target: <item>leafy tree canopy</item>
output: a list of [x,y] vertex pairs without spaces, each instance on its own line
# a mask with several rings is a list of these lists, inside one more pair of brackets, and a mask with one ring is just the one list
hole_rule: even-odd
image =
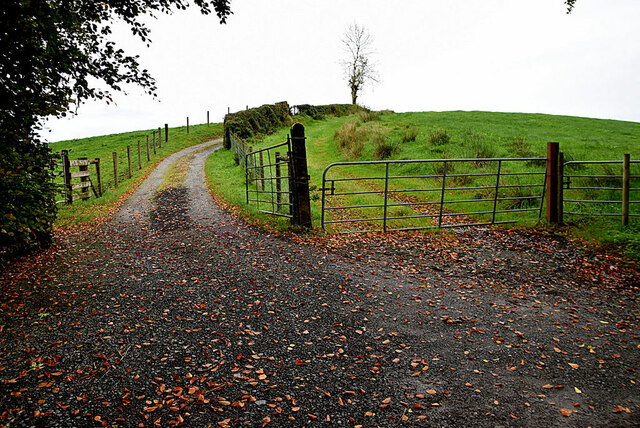
[[[0,85],[2,92],[2,106],[11,116],[1,118],[8,120],[29,118],[25,124],[30,130],[37,118],[52,115],[64,115],[72,104],[91,98],[109,98],[109,89],[120,91],[122,84],[130,83],[139,84],[152,94],[155,89],[154,81],[148,72],[139,67],[137,56],[128,56],[109,39],[113,23],[121,21],[127,24],[133,33],[143,41],[149,42],[149,29],[140,21],[143,16],[153,16],[187,8],[190,2],[182,0],[3,0],[0,10]],[[205,14],[215,12],[222,23],[230,13],[229,0],[193,0],[193,4]],[[108,88],[100,90],[94,87],[102,81]]]
[[142,22],[144,17],[152,17],[195,6],[204,14],[215,13],[223,24],[230,13],[229,0],[3,0],[0,3],[0,260],[5,253],[47,244],[51,238],[51,230],[56,213],[55,198],[56,190],[52,183],[55,162],[49,148],[38,140],[38,133],[43,119],[49,116],[63,116],[75,106],[87,99],[110,99],[110,91],[121,91],[124,84],[136,84],[153,94],[156,88],[150,73],[139,66],[138,57],[128,55],[110,40],[113,23],[123,22],[144,42],[149,42],[149,29]]

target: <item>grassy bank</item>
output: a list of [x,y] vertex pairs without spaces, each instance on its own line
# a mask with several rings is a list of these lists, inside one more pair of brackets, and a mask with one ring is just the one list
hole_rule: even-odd
[[[545,157],[547,141],[558,141],[567,160],[620,160],[623,153],[630,153],[632,159],[640,159],[640,123],[535,114],[473,112],[415,113],[401,113],[382,112],[317,121],[306,118],[301,119],[306,124],[308,160],[312,188],[321,188],[322,171],[329,163],[349,160],[472,158],[493,157]],[[590,239],[623,247],[634,257],[640,256],[640,246],[637,219],[632,219],[632,226],[620,227],[618,218],[566,217],[574,225],[573,232]],[[215,192],[253,217],[257,216],[252,207],[246,207],[244,199],[244,173],[223,150],[211,157],[207,166],[210,176],[224,172],[226,178],[223,182],[211,177]],[[258,148],[280,143],[286,139],[287,128],[267,137],[250,141],[251,146]],[[320,225],[320,207],[317,189],[312,195],[312,209],[314,224]],[[514,216],[521,226],[535,224],[538,219],[537,212]],[[350,168],[349,174],[356,176],[371,175],[371,166]],[[376,203],[375,196],[357,196],[348,202],[357,204]],[[468,173],[477,168],[488,170],[489,166],[458,166],[455,173]],[[258,216],[260,220],[283,228],[286,220]],[[522,163],[514,171],[540,170],[540,165]],[[597,174],[610,174],[616,171],[588,171]],[[427,171],[406,171],[402,172],[430,173]],[[632,206],[632,212],[638,212],[637,206]],[[424,194],[411,196],[426,198]],[[469,197],[483,196],[470,193]],[[634,167],[632,173],[637,173],[638,167]],[[357,190],[355,184],[348,190]],[[631,187],[640,187],[637,182]]]
[[[222,124],[218,124],[190,126],[188,135],[185,127],[169,128],[169,141],[165,143],[164,138],[161,148],[156,141],[155,155],[153,148],[153,130],[143,130],[126,133],[57,142],[49,144],[53,151],[69,150],[70,160],[85,157],[92,159],[101,158],[101,171],[103,186],[103,197],[76,202],[72,205],[60,204],[55,227],[82,226],[90,225],[109,217],[158,164],[165,157],[179,150],[220,137],[222,133]],[[119,185],[114,188],[114,174],[112,156],[113,151],[118,154]],[[128,179],[127,144],[130,148],[132,160],[131,179]],[[147,161],[146,137],[150,136],[150,160]],[[141,141],[141,169],[138,163],[138,141]],[[95,173],[94,167],[90,166],[90,172]]]

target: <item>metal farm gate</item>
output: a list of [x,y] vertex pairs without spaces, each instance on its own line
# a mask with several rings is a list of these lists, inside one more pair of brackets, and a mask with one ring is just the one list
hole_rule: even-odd
[[[546,179],[546,158],[489,158],[485,159],[446,159],[340,162],[329,165],[323,173],[322,192],[322,227],[335,232],[398,231],[515,223],[502,217],[506,214],[533,212],[536,217],[541,218],[545,197]],[[517,164],[527,164],[529,171],[524,171]],[[481,217],[472,220],[469,216]]]
[[244,158],[246,182],[246,204],[255,203],[259,212],[290,218],[293,217],[291,189],[291,143],[288,135],[287,142],[247,153]]
[[304,126],[296,122],[292,127],[286,142],[246,153],[244,159],[247,204],[255,203],[259,212],[290,218],[292,224],[306,228],[312,228],[309,188],[309,177],[307,169],[307,164]]

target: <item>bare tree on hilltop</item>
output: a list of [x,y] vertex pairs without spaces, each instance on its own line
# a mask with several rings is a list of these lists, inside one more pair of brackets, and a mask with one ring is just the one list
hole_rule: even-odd
[[356,105],[358,96],[367,82],[378,82],[378,74],[372,62],[373,48],[373,38],[365,27],[354,23],[349,25],[343,36],[342,42],[349,57],[341,62],[344,70],[346,80],[351,91],[352,104]]

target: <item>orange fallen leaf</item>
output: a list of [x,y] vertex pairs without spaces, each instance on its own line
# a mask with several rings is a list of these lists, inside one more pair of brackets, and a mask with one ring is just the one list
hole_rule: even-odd
[[630,409],[628,408],[626,408],[620,405],[619,405],[615,407],[611,410],[615,413],[619,413],[622,412],[631,413]]
[[569,409],[563,408],[562,407],[561,412],[564,417],[569,417],[573,412],[574,411]]

